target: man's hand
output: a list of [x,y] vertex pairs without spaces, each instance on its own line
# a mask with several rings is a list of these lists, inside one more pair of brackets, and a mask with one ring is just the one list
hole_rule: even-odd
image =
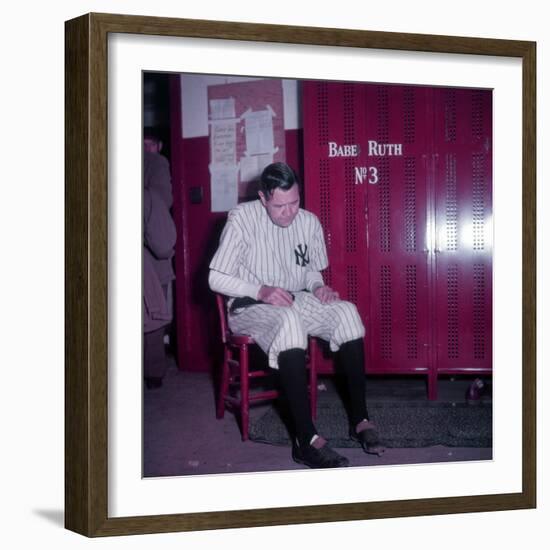
[[278,287],[274,287],[263,285],[261,287],[257,297],[257,299],[265,303],[277,306],[290,307],[293,303],[293,296],[288,292],[283,289]]
[[339,294],[328,286],[324,285],[325,286],[320,286],[316,288],[313,292],[314,296],[318,298],[321,303],[325,304],[333,302],[339,299]]

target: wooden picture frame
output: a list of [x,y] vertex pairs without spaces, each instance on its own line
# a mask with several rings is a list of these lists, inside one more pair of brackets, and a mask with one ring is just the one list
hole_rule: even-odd
[[[536,506],[536,180],[536,46],[534,42],[319,28],[103,14],[88,14],[66,22],[65,171],[66,301],[65,430],[65,523],[67,528],[87,536],[99,536],[309,523],[532,508]],[[107,38],[109,33],[187,37],[407,51],[466,54],[518,58],[522,61],[523,122],[522,135],[522,274],[522,490],[518,493],[307,506],[123,517],[108,517],[108,408],[107,404],[108,356],[108,294],[107,91]]]

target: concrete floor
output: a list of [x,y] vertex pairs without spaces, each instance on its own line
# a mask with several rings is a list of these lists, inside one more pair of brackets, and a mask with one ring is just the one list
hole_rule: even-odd
[[[305,467],[292,461],[290,447],[263,444],[250,441],[242,442],[236,417],[229,409],[223,419],[216,420],[214,386],[209,373],[179,371],[172,360],[161,388],[144,391],[144,412],[143,425],[144,435],[143,476],[149,477],[288,470],[301,469]],[[368,455],[359,448],[348,448],[338,451],[350,459],[350,466],[360,466],[446,462],[470,460],[491,460],[492,448],[463,448],[435,446],[426,448],[405,449],[389,448],[382,457]],[[383,377],[375,376],[367,379],[367,404],[375,400],[402,399],[426,399],[426,388],[425,377]],[[455,377],[440,380],[438,386],[438,401],[453,402],[464,402],[466,391],[473,378]],[[319,377],[320,391],[332,389],[332,376]],[[269,405],[260,404],[251,408],[251,422],[265,411]],[[484,394],[483,401],[490,401],[490,395]]]

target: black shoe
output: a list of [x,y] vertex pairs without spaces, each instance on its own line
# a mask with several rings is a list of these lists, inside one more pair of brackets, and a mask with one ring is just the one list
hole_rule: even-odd
[[145,377],[145,384],[148,390],[149,389],[154,389],[162,387],[163,382],[162,377]]
[[349,460],[329,447],[326,442],[321,448],[316,448],[311,445],[308,445],[303,448],[299,447],[297,443],[293,445],[292,456],[293,460],[298,463],[303,464],[311,468],[330,468],[345,467],[349,466]]
[[480,378],[476,378],[470,385],[467,390],[466,395],[466,400],[468,404],[473,405],[480,404],[482,396],[485,386],[484,382]]
[[375,425],[369,421],[362,421],[367,423],[367,427],[358,432],[353,428],[350,429],[350,435],[351,439],[360,443],[364,451],[369,454],[374,454],[380,456],[384,453],[386,449],[380,439]]

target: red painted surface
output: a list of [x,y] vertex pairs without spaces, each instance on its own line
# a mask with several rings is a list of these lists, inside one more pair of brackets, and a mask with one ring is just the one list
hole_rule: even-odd
[[428,240],[426,225],[428,212],[427,189],[427,155],[429,136],[424,110],[428,100],[426,89],[397,86],[362,86],[359,90],[367,106],[366,122],[363,139],[403,145],[403,156],[364,157],[364,163],[377,167],[379,180],[376,184],[357,185],[357,191],[366,194],[365,228],[368,234],[367,252],[369,259],[370,282],[367,300],[370,317],[368,346],[370,359],[369,372],[427,372],[430,334],[430,322],[428,308]]
[[[242,117],[236,125],[236,155],[237,161],[246,155],[247,146],[245,117],[247,112],[266,111],[269,107],[274,114],[272,118],[273,140],[276,151],[273,155],[273,162],[286,161],[283,96],[282,79],[262,79],[257,80],[214,85],[208,86],[208,100],[224,100],[230,98],[234,99],[235,113],[236,118]],[[244,200],[256,196],[257,190],[255,182],[242,181],[239,172],[239,198]]]
[[[182,206],[180,216],[181,237],[182,243],[177,249],[176,272],[177,322],[179,367],[186,370],[208,370],[213,357],[210,355],[218,350],[219,337],[213,296],[208,287],[208,264],[217,247],[218,239],[226,219],[226,213],[211,213],[210,208],[210,178],[208,169],[209,147],[208,138],[193,138],[184,140],[180,138],[179,157],[174,157],[174,164],[180,164],[183,176],[177,183],[174,193],[179,194]],[[202,188],[203,198],[201,204],[193,204],[190,199],[191,187]]]
[[[306,207],[319,215],[325,231],[331,266],[324,276],[343,296],[357,304],[366,326],[367,373],[428,374],[430,382],[430,397],[435,398],[435,379],[439,373],[491,372],[492,338],[492,245],[490,241],[492,205],[491,149],[492,145],[491,92],[408,86],[317,82],[307,82],[302,84]],[[369,141],[402,145],[402,154],[397,156],[369,155]],[[352,157],[329,157],[329,141],[341,146],[359,144],[359,153]],[[378,180],[372,183],[357,181],[356,169],[364,168],[367,175],[376,168]],[[320,370],[331,371],[331,363],[326,360]]]
[[436,240],[435,245],[435,302],[437,323],[435,333],[438,372],[485,372],[491,369],[492,345],[492,125],[491,117],[492,105],[491,95],[488,91],[454,90],[441,90],[436,93],[435,135],[439,146],[434,163]]
[[[176,76],[171,79],[171,102],[172,154],[171,165],[174,199],[174,217],[178,234],[175,257],[176,282],[175,287],[175,312],[177,356],[178,368],[188,370],[208,370],[212,360],[216,359],[219,352],[216,311],[214,299],[208,288],[207,277],[208,258],[212,256],[217,245],[218,236],[225,219],[224,214],[214,214],[210,212],[210,193],[208,164],[209,154],[208,137],[182,140],[181,131],[181,102],[180,79]],[[191,188],[202,188],[203,198],[201,204],[192,204],[190,198]]]

